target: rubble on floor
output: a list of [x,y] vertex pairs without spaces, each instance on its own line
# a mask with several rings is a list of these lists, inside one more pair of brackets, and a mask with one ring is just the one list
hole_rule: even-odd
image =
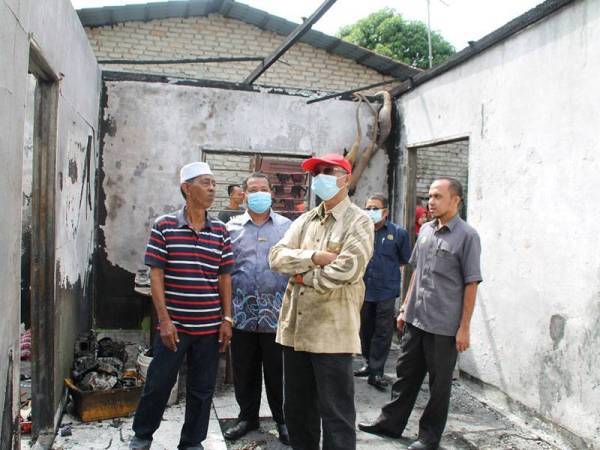
[[128,359],[128,354],[125,348],[125,343],[108,337],[97,339],[96,331],[92,330],[75,342],[75,357],[72,368],[72,378],[64,380],[69,390],[73,410],[81,421],[88,422],[126,416],[135,411],[143,388],[143,379],[135,369],[126,369],[125,365]]
[[24,324],[21,324],[20,343],[20,400],[20,412],[19,416],[20,430],[22,435],[27,435],[31,433],[32,425],[32,415],[31,392],[32,387],[31,372],[31,363],[32,339],[31,330],[26,330]]
[[[441,450],[579,450],[549,433],[534,420],[522,421],[509,409],[494,407],[487,403],[465,379],[454,381],[450,413],[446,430],[442,442]],[[261,418],[260,429],[252,432],[236,442],[225,442],[221,431],[234,424],[239,411],[235,399],[233,387],[224,383],[224,362],[220,368],[217,388],[210,417],[208,439],[203,443],[206,450],[287,450],[291,448],[280,443],[277,438],[275,424],[271,417],[264,390],[260,413]],[[63,426],[70,426],[71,436],[58,435],[53,446],[53,450],[126,449],[132,434],[130,418],[84,424],[71,416],[64,416]],[[406,449],[416,437],[419,418],[428,399],[428,387],[425,381],[418,398],[416,406],[402,438],[398,439],[384,438],[357,431],[357,450],[375,448],[379,450]],[[185,403],[181,402],[166,410],[160,427],[155,436],[152,450],[172,450],[178,441],[185,414]],[[378,391],[368,385],[366,379],[355,378],[355,394],[357,413],[357,422],[376,418],[382,405],[389,399],[391,393]],[[398,355],[398,350],[392,350],[386,366],[386,376],[394,377],[394,363]],[[355,369],[363,362],[357,358],[355,362]]]
[[95,331],[91,330],[86,336],[77,340],[75,347],[75,357],[72,370],[72,378],[75,385],[83,391],[95,391],[115,389],[139,386],[143,383],[134,373],[124,370],[128,357],[124,342],[115,341],[108,337],[98,340]]

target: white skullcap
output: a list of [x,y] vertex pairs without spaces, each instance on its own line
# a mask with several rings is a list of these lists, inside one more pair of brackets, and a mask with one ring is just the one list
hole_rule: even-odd
[[180,171],[180,183],[183,183],[187,181],[202,175],[213,175],[209,165],[205,162],[193,162],[183,166]]

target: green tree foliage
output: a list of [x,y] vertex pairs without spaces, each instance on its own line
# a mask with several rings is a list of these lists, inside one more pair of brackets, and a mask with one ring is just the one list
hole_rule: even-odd
[[[341,28],[337,34],[337,36],[347,41],[371,50],[377,53],[423,69],[428,69],[428,46],[427,27],[423,22],[406,20],[392,8],[384,8],[353,24]],[[440,64],[455,52],[455,48],[438,33],[433,30],[431,35],[432,43],[433,65]]]

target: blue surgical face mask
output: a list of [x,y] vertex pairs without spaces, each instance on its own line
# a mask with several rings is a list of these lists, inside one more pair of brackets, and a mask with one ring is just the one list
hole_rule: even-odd
[[338,193],[340,189],[337,185],[337,177],[333,175],[320,174],[312,179],[312,188],[315,194],[323,200],[328,200],[334,197]]
[[268,192],[256,192],[247,194],[247,204],[249,209],[256,213],[260,214],[265,212],[271,207],[272,203],[272,195]]
[[378,210],[366,210],[367,215],[368,215],[373,222],[374,223],[379,223],[382,219],[382,210],[380,209]]

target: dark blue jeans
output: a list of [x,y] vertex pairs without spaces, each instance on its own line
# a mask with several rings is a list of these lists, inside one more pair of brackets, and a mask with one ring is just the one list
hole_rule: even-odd
[[146,440],[151,440],[154,433],[159,427],[171,390],[175,383],[180,368],[186,355],[188,371],[187,381],[185,421],[182,430],[178,448],[182,450],[192,446],[198,446],[206,438],[212,398],[214,392],[218,362],[218,335],[192,336],[179,333],[180,341],[177,346],[177,351],[173,352],[164,346],[160,337],[156,337],[154,347],[154,356],[148,369],[146,383],[134,418],[133,429],[137,437]]
[[371,375],[376,375],[383,376],[384,372],[384,368],[389,352],[395,326],[395,317],[394,313],[395,297],[387,300],[372,302],[364,301],[361,312],[361,327],[360,332],[361,340],[362,354],[367,364]]

